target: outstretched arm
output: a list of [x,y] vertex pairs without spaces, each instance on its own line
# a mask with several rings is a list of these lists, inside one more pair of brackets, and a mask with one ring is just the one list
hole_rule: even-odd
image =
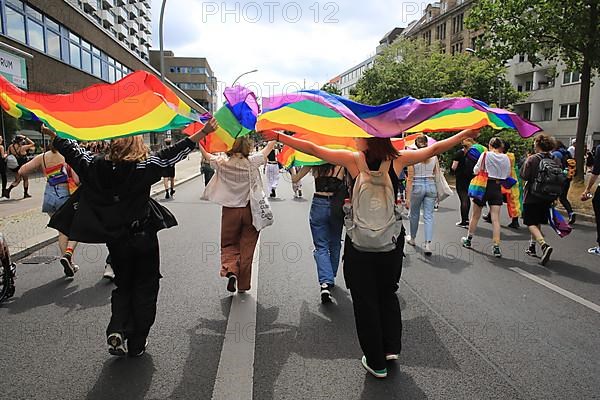
[[272,141],[274,140],[270,141],[267,144],[261,151],[264,157],[267,158],[270,153],[274,150],[276,143],[276,141]]
[[42,157],[44,156],[40,155],[42,154],[38,155],[32,160],[21,166],[19,170],[19,174],[23,176],[27,176],[41,168],[42,162]]
[[293,168],[290,170],[292,177],[292,183],[297,183],[301,180],[311,171],[311,167],[305,166],[303,166],[300,170],[300,171],[296,173]]
[[53,140],[53,145],[57,150],[65,159],[66,163],[70,165],[73,170],[81,177],[85,177],[90,164],[94,158],[93,154],[77,144],[77,142],[73,140],[57,137],[55,132],[43,125],[41,129],[42,134],[47,135]]

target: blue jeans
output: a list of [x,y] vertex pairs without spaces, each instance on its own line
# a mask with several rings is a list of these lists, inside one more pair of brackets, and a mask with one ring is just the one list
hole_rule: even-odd
[[434,179],[423,179],[415,178],[413,181],[410,203],[410,229],[411,239],[414,240],[417,234],[419,224],[421,207],[423,206],[423,216],[425,228],[425,241],[428,242],[432,241],[433,237],[433,218],[434,208],[437,196],[437,191]]
[[320,284],[326,283],[330,284],[334,284],[338,269],[340,257],[341,243],[341,238],[343,226],[343,219],[339,218],[333,218],[331,215],[331,205],[329,199],[314,197],[312,201],[309,220],[315,249],[314,256],[317,266],[318,279]]

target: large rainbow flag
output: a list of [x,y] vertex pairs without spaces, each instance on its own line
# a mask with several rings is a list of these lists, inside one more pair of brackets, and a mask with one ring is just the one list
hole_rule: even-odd
[[[332,149],[343,149],[353,151],[357,151],[354,138],[348,137],[334,137],[310,133],[302,133],[294,135],[294,137],[312,142],[312,143]],[[285,168],[289,168],[293,166],[312,166],[321,165],[325,163],[324,161],[316,157],[298,151],[288,146],[284,146],[278,156],[278,160]]]
[[299,133],[315,133],[325,135],[343,137],[395,137],[405,133],[455,131],[470,128],[474,129],[489,126],[495,129],[516,129],[522,137],[529,137],[542,130],[538,126],[509,111],[491,107],[480,101],[468,98],[418,99],[405,97],[383,105],[371,106],[357,103],[345,98],[322,91],[305,90],[296,93],[280,95],[263,99],[263,112],[258,118],[257,130],[287,130]]
[[71,94],[46,94],[22,91],[0,76],[0,104],[5,111],[13,117],[40,121],[53,130],[60,136],[85,141],[100,140],[133,135],[149,132],[158,132],[185,127],[194,121],[199,121],[199,114],[193,110],[155,76],[145,71],[137,71],[112,84],[98,84]]

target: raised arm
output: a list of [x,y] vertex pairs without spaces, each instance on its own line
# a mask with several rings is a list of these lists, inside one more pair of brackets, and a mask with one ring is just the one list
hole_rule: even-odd
[[270,153],[274,150],[276,143],[276,141],[269,141],[267,144],[261,151],[264,157],[267,158]]
[[290,172],[292,176],[292,183],[297,183],[301,180],[310,172],[312,168],[308,166],[303,166],[297,174],[293,168],[290,171]]
[[38,155],[33,159],[22,166],[21,166],[19,170],[19,174],[23,176],[27,176],[33,173],[41,168],[42,164],[42,159],[43,155],[41,154],[39,155]]
[[90,164],[94,160],[94,155],[77,144],[74,140],[64,139],[56,136],[55,132],[43,125],[41,129],[41,133],[50,137],[53,142],[54,148],[65,158],[65,162],[70,165],[73,170],[81,177],[85,177]]

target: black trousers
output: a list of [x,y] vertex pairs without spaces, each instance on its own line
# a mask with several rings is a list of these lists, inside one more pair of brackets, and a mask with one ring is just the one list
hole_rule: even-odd
[[571,184],[571,180],[569,179],[565,181],[564,187],[561,195],[559,198],[560,203],[561,203],[570,216],[573,212],[573,209],[571,204],[569,200],[568,199],[568,195],[570,188]]
[[370,367],[377,370],[386,368],[385,353],[399,354],[401,350],[401,338],[402,330],[401,311],[397,294],[402,269],[404,240],[402,235],[401,242],[394,251],[384,253],[362,252],[355,249],[352,244],[350,238],[346,235],[344,251],[344,276],[352,298],[357,332],[360,345]]
[[592,201],[593,202],[593,206],[595,217],[596,226],[597,232],[597,242],[599,247],[600,245],[600,186],[598,186]]
[[460,206],[461,222],[468,222],[470,217],[471,200],[468,195],[469,182],[462,182],[457,180],[456,184],[456,188],[460,201]]
[[110,254],[112,267],[115,273],[114,282],[117,288],[112,292],[111,305],[112,315],[107,330],[107,336],[112,333],[122,333],[128,340],[129,351],[136,352],[144,349],[146,338],[155,320],[160,275],[159,268],[160,263],[158,238],[155,232],[140,232],[107,244]]
[[7,185],[7,169],[6,164],[4,160],[0,160],[0,176],[2,184],[2,191],[4,191],[6,189]]

